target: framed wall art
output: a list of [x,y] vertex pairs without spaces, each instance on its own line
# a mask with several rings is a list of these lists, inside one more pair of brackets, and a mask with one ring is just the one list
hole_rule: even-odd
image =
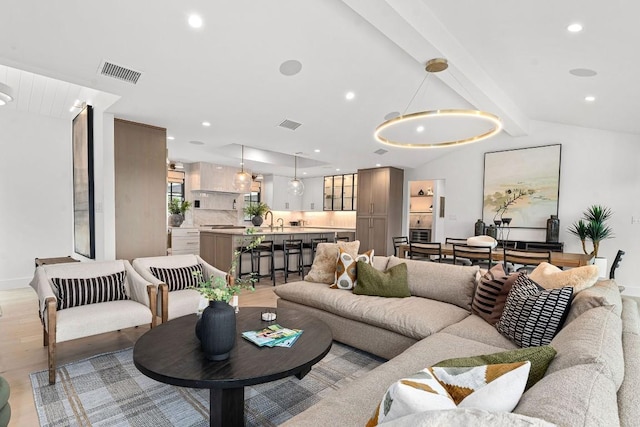
[[93,147],[93,111],[91,106],[86,106],[72,121],[73,169],[73,192],[74,232],[74,252],[91,259],[95,259],[95,229],[94,206],[94,170]]
[[545,228],[547,219],[552,215],[558,215],[561,150],[561,144],[550,145],[485,153],[484,162],[483,207],[483,221],[488,225],[499,221],[508,223],[511,228]]

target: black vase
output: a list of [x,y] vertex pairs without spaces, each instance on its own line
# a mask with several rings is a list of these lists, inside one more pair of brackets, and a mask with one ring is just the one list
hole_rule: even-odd
[[196,324],[195,333],[201,343],[201,347],[207,359],[213,361],[221,361],[229,358],[230,352],[235,344],[236,336],[236,318],[234,308],[225,302],[219,301],[209,301],[209,306],[204,309],[201,317]]
[[474,235],[476,236],[483,235],[485,231],[485,226],[484,222],[480,219],[478,219],[474,227]]
[[251,222],[254,224],[252,225],[258,226],[262,225],[263,221],[263,217],[261,216],[256,216],[252,217]]
[[546,236],[546,242],[558,242],[559,238],[559,230],[560,226],[559,219],[557,215],[551,215],[549,219],[547,219]]

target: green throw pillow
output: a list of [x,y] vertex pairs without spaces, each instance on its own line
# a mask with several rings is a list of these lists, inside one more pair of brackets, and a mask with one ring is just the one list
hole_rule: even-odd
[[406,263],[399,264],[383,272],[362,261],[357,261],[357,284],[353,290],[353,294],[387,297],[407,297],[411,296],[408,285],[407,270]]
[[448,359],[437,363],[434,367],[470,367],[481,366],[489,364],[501,364],[527,361],[531,361],[531,366],[528,379],[525,389],[526,391],[543,377],[549,365],[556,355],[556,350],[548,344],[547,346],[531,347],[506,351],[497,353],[452,359]]

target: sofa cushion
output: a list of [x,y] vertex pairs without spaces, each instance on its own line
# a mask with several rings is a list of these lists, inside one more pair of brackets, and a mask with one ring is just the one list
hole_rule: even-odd
[[371,265],[374,258],[374,248],[362,254],[358,255],[354,258],[342,248],[339,248],[338,258],[336,263],[335,282],[334,284],[336,289],[351,290],[357,285],[357,262],[361,261]]
[[491,412],[474,408],[458,408],[453,410],[426,411],[416,414],[410,415],[385,423],[385,427],[400,427],[404,426],[419,427],[448,426],[479,426],[502,427],[554,427],[556,424],[549,423],[544,420],[525,416],[519,414],[500,412]]
[[362,260],[357,261],[358,286],[353,290],[353,294],[386,297],[393,297],[402,298],[411,296],[408,285],[407,278],[407,270],[406,265],[402,264],[390,268],[385,271],[380,271]]
[[397,381],[388,388],[367,426],[373,426],[411,414],[431,410],[463,408],[476,408],[499,412],[511,412],[518,402],[526,384],[531,363],[526,361],[506,364],[496,364],[468,367],[430,367]]
[[183,267],[167,268],[151,266],[150,270],[153,275],[164,283],[167,284],[169,292],[187,289],[193,287],[197,287],[201,281],[208,279],[203,277],[203,266],[199,264]]
[[79,306],[114,301],[125,300],[129,299],[124,286],[126,273],[125,270],[105,276],[84,278],[61,278],[55,277],[51,278],[54,290],[57,295],[57,309],[61,310]]
[[391,257],[388,264],[388,269],[403,262],[407,264],[409,288],[412,295],[436,300],[456,305],[469,311],[471,310],[471,302],[479,275],[479,270],[477,266],[469,267],[406,259]]
[[525,390],[527,390],[542,378],[547,370],[548,366],[556,355],[556,351],[550,346],[541,346],[522,349],[518,349],[483,355],[458,358],[444,360],[435,364],[434,367],[471,367],[489,364],[500,364],[527,361],[531,362],[531,366]]
[[512,341],[498,332],[494,325],[491,325],[478,316],[472,314],[464,319],[443,329],[441,332],[476,341],[504,349],[516,349],[521,348]]
[[360,242],[357,240],[352,242],[347,242],[339,241],[336,243],[318,243],[316,253],[313,263],[309,272],[304,278],[305,281],[318,283],[333,284],[335,280],[336,265],[336,261],[338,257],[338,248],[342,248],[355,259],[358,253]]
[[567,325],[587,310],[602,306],[612,306],[614,313],[620,316],[622,312],[622,299],[617,285],[614,280],[605,279],[597,282],[592,286],[575,294],[566,321]]
[[579,292],[595,284],[598,279],[598,268],[593,265],[578,267],[567,270],[562,270],[555,266],[546,262],[541,262],[530,274],[531,279],[546,289],[561,288],[561,287],[570,286],[574,288],[574,293]]
[[389,330],[414,339],[421,339],[465,318],[470,314],[462,309],[453,305],[429,299],[419,297],[393,298],[359,295],[349,292],[339,292],[321,284],[309,282],[292,282],[276,286],[275,292],[280,298],[319,309],[327,312]]
[[476,314],[492,325],[498,322],[503,311],[507,296],[519,274],[505,274],[502,263],[498,263],[488,271],[483,274],[476,288],[472,302],[472,312]]
[[545,420],[565,427],[604,426],[620,426],[618,413],[616,388],[612,381],[600,372],[601,365],[578,365],[553,373],[549,373],[523,395],[514,412],[520,414]]
[[564,322],[569,309],[573,291],[572,287],[545,290],[532,281],[525,274],[520,274],[516,280],[508,296],[502,316],[496,326],[498,331],[522,347],[538,346],[549,344]]
[[613,381],[618,388],[624,378],[624,357],[622,349],[622,341],[621,337],[622,331],[621,319],[614,313],[612,306],[588,310],[562,329],[552,341],[551,345],[557,350],[557,356],[549,367],[549,373],[560,371],[569,367],[582,364],[599,363],[603,365],[601,372]]

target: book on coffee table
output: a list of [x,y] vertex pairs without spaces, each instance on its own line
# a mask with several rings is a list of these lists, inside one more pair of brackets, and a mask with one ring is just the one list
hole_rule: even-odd
[[270,347],[278,346],[281,347],[291,347],[302,333],[302,330],[296,329],[285,328],[276,323],[263,329],[243,332],[242,337],[261,347],[265,346]]

